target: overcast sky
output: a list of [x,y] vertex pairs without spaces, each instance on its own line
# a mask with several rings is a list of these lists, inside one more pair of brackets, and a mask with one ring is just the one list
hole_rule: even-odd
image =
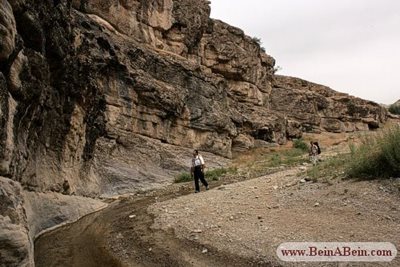
[[334,89],[380,103],[389,104],[400,99],[400,0],[242,0],[211,0],[211,16],[243,29],[247,35],[261,38],[262,45],[276,60],[276,65],[282,67],[278,74],[294,76],[329,86]]

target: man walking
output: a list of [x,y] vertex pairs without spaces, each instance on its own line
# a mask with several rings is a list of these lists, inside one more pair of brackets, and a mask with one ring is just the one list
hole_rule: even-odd
[[209,189],[208,184],[204,177],[204,173],[205,165],[203,157],[199,154],[198,150],[194,150],[193,155],[191,167],[191,176],[194,177],[195,187],[195,193],[201,192],[200,191],[199,180],[200,178],[200,180],[207,190]]

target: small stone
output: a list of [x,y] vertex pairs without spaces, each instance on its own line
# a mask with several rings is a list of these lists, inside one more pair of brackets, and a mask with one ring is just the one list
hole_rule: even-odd
[[314,205],[314,207],[316,207],[320,206],[320,203],[318,202],[317,201]]
[[133,215],[129,215],[130,220],[131,219],[136,217],[136,215],[132,214]]
[[208,252],[208,251],[205,247],[202,251],[203,254]]
[[301,183],[306,183],[306,180],[305,179],[301,179],[300,182]]
[[202,233],[202,230],[200,229],[196,229],[191,232],[195,233]]
[[278,189],[278,186],[275,185],[274,187],[273,185],[273,189],[276,190]]
[[149,248],[148,251],[151,252],[152,250],[152,248]]
[[393,219],[389,216],[387,215],[384,217],[388,220],[392,220]]
[[233,220],[234,220],[234,217],[233,216],[229,216],[231,217],[228,219]]

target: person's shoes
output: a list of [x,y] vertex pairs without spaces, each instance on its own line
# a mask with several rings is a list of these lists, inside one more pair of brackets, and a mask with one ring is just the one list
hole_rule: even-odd
[[208,185],[204,188],[207,190],[209,190],[209,186]]
[[196,190],[195,193],[199,193],[201,191]]

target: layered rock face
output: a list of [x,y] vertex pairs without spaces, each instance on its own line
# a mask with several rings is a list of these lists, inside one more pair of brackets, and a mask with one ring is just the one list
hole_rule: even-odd
[[[238,29],[220,21],[209,18],[210,11],[209,2],[201,0],[122,0],[116,1],[94,0],[69,1],[1,0],[0,8],[0,175],[15,182],[11,187],[7,185],[7,196],[18,195],[17,190],[30,191],[24,199],[29,203],[29,212],[25,215],[19,210],[26,204],[13,205],[20,219],[8,221],[10,212],[3,208],[1,215],[8,224],[26,229],[25,241],[32,239],[38,231],[69,219],[49,213],[44,216],[42,207],[51,202],[55,205],[70,194],[89,197],[120,194],[140,189],[145,189],[171,182],[173,175],[187,169],[192,148],[203,150],[209,166],[225,165],[233,151],[276,143],[283,144],[290,138],[298,138],[305,132],[331,131],[336,132],[363,130],[379,127],[386,119],[386,111],[377,104],[336,92],[326,87],[295,78],[274,75],[274,59],[262,51],[258,43]],[[30,246],[11,247],[21,252],[20,265],[31,265]],[[79,213],[96,209],[99,205],[93,203]],[[39,225],[29,226],[27,222],[40,221]],[[43,195],[48,192],[53,192],[54,198]]]
[[310,131],[319,132],[317,131],[340,132],[352,132],[362,130],[367,130],[379,128],[381,122],[387,121],[387,112],[374,102],[365,100],[347,95],[347,94],[336,92],[327,87],[296,78],[275,75],[271,109],[287,114],[289,120],[294,120],[301,125],[301,130],[305,132]]

